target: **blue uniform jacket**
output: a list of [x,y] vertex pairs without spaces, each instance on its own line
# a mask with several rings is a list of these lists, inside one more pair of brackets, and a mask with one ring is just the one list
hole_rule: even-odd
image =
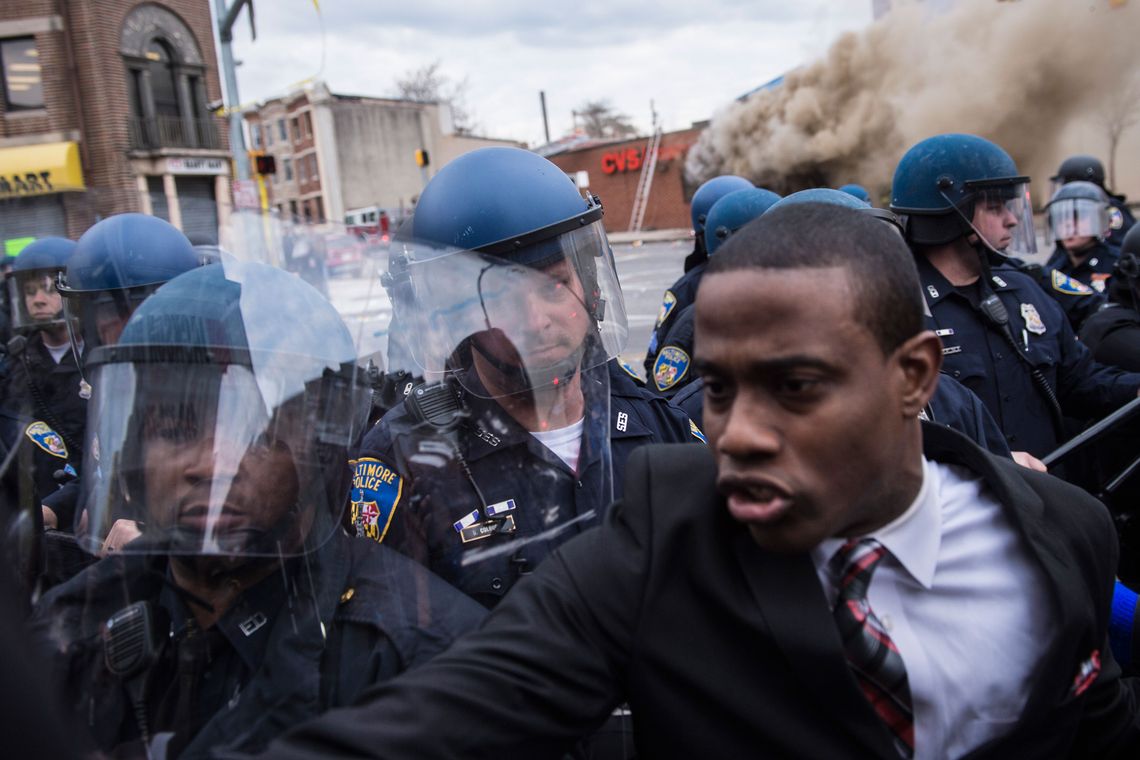
[[[614,361],[583,373],[583,389],[589,409],[607,400],[598,396],[609,386],[608,415],[587,416],[577,474],[508,415],[497,402],[461,390],[461,401],[470,415],[451,438],[417,426],[402,401],[367,434],[355,460],[351,515],[357,534],[378,540],[418,560],[487,607],[494,606],[520,576],[528,574],[561,543],[599,522],[611,500],[621,496],[625,463],[632,450],[646,443],[704,441],[702,434],[680,410],[638,386]],[[606,439],[611,448],[612,468],[605,461]],[[478,381],[471,375],[462,383],[468,387]]]
[[1104,293],[1105,283],[1112,273],[1119,256],[1119,251],[1102,242],[1098,242],[1086,251],[1081,252],[1085,257],[1080,264],[1074,265],[1066,250],[1058,243],[1046,265],[1080,282],[1091,287],[1099,293]]
[[[976,394],[995,418],[1012,450],[1024,450],[1041,458],[1062,442],[1060,431],[1056,431],[1049,403],[1032,379],[1030,370],[996,328],[921,255],[916,259],[921,281],[932,315],[927,322],[942,338],[945,371]],[[1140,387],[1140,374],[1125,372],[1096,363],[1087,349],[1078,342],[1064,313],[1029,276],[1005,266],[993,269],[991,287],[1007,309],[1010,328],[1019,349],[1049,382],[1067,416],[1085,419],[1103,416],[1134,397]]]
[[653,366],[658,353],[677,316],[687,307],[694,303],[699,285],[707,265],[707,259],[690,269],[665,292],[654,330],[651,336],[644,364],[649,385],[653,384]]

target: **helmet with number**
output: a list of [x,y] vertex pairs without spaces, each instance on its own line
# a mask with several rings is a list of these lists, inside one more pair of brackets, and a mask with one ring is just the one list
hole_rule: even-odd
[[903,223],[907,242],[920,245],[941,245],[969,235],[977,235],[983,245],[992,250],[993,244],[984,238],[974,226],[975,209],[985,208],[997,213],[1010,214],[1015,222],[1008,251],[1019,256],[1037,252],[1029,193],[1029,177],[1019,174],[1015,162],[1001,147],[981,137],[965,134],[944,134],[926,139],[909,148],[896,167],[892,187],[891,210],[905,217]]
[[838,190],[848,194],[866,203],[871,204],[871,197],[869,192],[862,185],[852,183],[839,186]]
[[79,240],[75,251],[59,281],[59,289],[65,298],[65,307],[71,316],[79,316],[87,349],[102,344],[114,343],[126,321],[141,302],[161,284],[200,265],[200,259],[187,238],[172,225],[156,217],[133,213],[126,213],[109,217],[92,226]]
[[1054,241],[1077,237],[1102,238],[1110,229],[1109,205],[1107,196],[1100,186],[1088,181],[1075,181],[1064,184],[1056,190],[1046,207],[1050,232]]
[[57,275],[64,270],[69,259],[76,249],[76,243],[68,239],[59,237],[45,237],[36,240],[26,246],[16,258],[6,275],[11,313],[11,326],[20,333],[64,325],[62,297],[56,290]]
[[510,378],[513,385],[532,388],[559,382],[584,366],[582,362],[599,363],[620,353],[628,333],[624,305],[611,250],[602,225],[602,206],[596,196],[583,197],[570,177],[547,159],[517,148],[486,148],[464,154],[442,168],[423,190],[410,224],[401,230],[398,256],[391,256],[386,281],[416,365],[413,372],[430,378],[441,373],[461,374],[470,363],[472,349]]
[[713,205],[721,198],[731,192],[752,188],[753,184],[745,178],[734,175],[722,175],[708,180],[700,185],[694,193],[691,202],[691,218],[692,228],[698,238],[703,238],[707,216]]
[[1072,182],[1079,181],[1090,182],[1104,189],[1106,176],[1104,167],[1100,160],[1090,155],[1081,154],[1068,157],[1059,166],[1056,174],[1050,178],[1057,186]]
[[143,539],[124,547],[126,551],[237,556],[276,556],[302,553],[320,544],[335,531],[348,487],[347,450],[361,435],[368,411],[368,392],[357,369],[351,336],[334,308],[313,287],[289,273],[266,264],[231,260],[194,269],[162,286],[133,313],[116,345],[96,348],[87,360],[95,389],[89,407],[89,444],[82,486],[92,534],[97,537],[119,517],[143,522]]
[[707,215],[704,234],[707,252],[711,256],[724,241],[743,226],[761,215],[782,198],[777,193],[761,188],[750,188],[730,192],[715,202]]

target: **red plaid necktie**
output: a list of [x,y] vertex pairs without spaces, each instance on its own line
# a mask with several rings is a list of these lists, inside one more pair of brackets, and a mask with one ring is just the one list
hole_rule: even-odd
[[838,594],[833,614],[842,639],[847,659],[867,699],[891,732],[901,756],[908,758],[914,755],[914,729],[911,697],[905,666],[896,646],[870,608],[866,597],[873,570],[888,551],[873,539],[851,539],[840,548],[830,562],[830,567],[837,582]]

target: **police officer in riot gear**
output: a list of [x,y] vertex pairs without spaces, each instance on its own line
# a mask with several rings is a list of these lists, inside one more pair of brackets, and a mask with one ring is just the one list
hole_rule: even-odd
[[677,314],[694,302],[697,288],[708,261],[708,252],[705,239],[705,225],[707,216],[713,205],[721,198],[734,191],[753,188],[752,183],[742,177],[731,175],[722,175],[708,180],[697,189],[691,200],[691,217],[694,236],[694,251],[685,259],[684,274],[665,293],[648,347],[644,365],[649,383],[653,385],[653,368],[659,349]]
[[1080,333],[1081,340],[1090,350],[1098,361],[1134,372],[1140,372],[1140,227],[1134,227],[1123,239],[1119,258],[1107,286],[1108,304],[1086,322]]
[[[22,436],[34,446],[35,482],[35,504],[39,505],[60,487],[56,472],[69,477],[74,476],[81,461],[81,447],[86,415],[86,403],[81,390],[81,378],[77,356],[71,345],[61,297],[56,288],[57,277],[76,248],[75,242],[63,238],[45,237],[32,242],[19,254],[7,276],[12,325],[16,334],[9,343],[11,367],[3,387],[3,405],[13,413],[28,421]],[[73,515],[65,508],[60,515],[48,507],[42,507],[46,527],[70,529]]]
[[351,508],[355,532],[413,556],[489,608],[564,540],[597,523],[613,497],[620,496],[624,461],[633,447],[655,441],[697,441],[701,434],[682,413],[633,383],[613,361],[627,335],[623,301],[596,197],[583,198],[571,180],[546,159],[517,148],[487,148],[468,153],[444,167],[426,186],[387,279],[418,374],[426,379],[366,436],[356,459]]
[[90,735],[93,750],[195,758],[219,750],[256,751],[289,726],[333,706],[351,703],[366,686],[424,661],[477,623],[483,611],[423,568],[381,546],[349,538],[339,525],[348,483],[347,450],[367,416],[368,398],[349,333],[336,312],[312,287],[280,269],[253,262],[228,261],[199,268],[173,279],[138,308],[115,344],[96,347],[87,358],[93,389],[83,485],[88,524],[85,547],[98,551],[111,524],[122,515],[137,521],[142,534],[41,599],[32,626],[53,664],[51,676]]
[[1093,182],[1077,181],[1064,184],[1056,190],[1046,208],[1051,236],[1057,247],[1047,263],[1068,276],[1091,287],[1099,293],[1104,293],[1106,281],[1111,275],[1119,252],[1104,242],[1111,229],[1109,206],[1105,192]]
[[[660,346],[649,372],[647,386],[670,398],[695,379],[695,373],[690,368],[693,345],[693,305],[691,301],[697,292],[695,284],[690,290],[686,282],[686,287],[676,287],[676,291],[688,293],[689,303],[683,307],[678,303],[674,308],[679,309],[661,324],[669,329],[658,328],[653,337],[661,336]],[[781,198],[769,190],[751,187],[735,190],[723,196],[712,205],[703,221],[705,249],[709,257],[713,255],[719,246],[746,223],[759,216]],[[699,276],[687,281],[699,285]],[[683,280],[690,277],[691,271]]]
[[894,176],[891,209],[905,217],[905,236],[913,251],[931,315],[929,322],[943,340],[944,369],[981,398],[1002,429],[1010,446],[1041,457],[1066,438],[1064,415],[1089,418],[1106,414],[1137,395],[1140,376],[1099,365],[1077,340],[1062,310],[1025,274],[1004,264],[1000,252],[1027,253],[1035,249],[1026,177],[1018,174],[1014,161],[997,145],[973,135],[947,134],[929,138],[911,147],[899,162]]
[[1109,205],[1108,229],[1105,233],[1104,242],[1111,248],[1120,248],[1124,237],[1136,222],[1124,196],[1112,193],[1106,186],[1106,176],[1104,167],[1100,160],[1091,155],[1079,154],[1066,158],[1059,167],[1056,174],[1051,178],[1054,192],[1060,185],[1077,181],[1086,181],[1095,184],[1105,192]]

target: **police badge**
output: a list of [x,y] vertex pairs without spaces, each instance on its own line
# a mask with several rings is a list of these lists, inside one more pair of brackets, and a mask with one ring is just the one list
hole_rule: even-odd
[[1036,308],[1033,304],[1022,303],[1020,306],[1020,313],[1025,323],[1027,330],[1036,335],[1043,335],[1046,331],[1046,327],[1041,318]]

